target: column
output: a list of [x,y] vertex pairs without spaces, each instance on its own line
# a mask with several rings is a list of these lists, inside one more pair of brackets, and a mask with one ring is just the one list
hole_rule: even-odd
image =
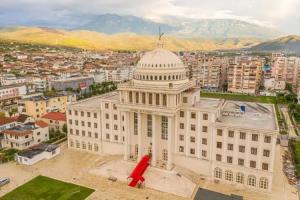
[[141,127],[142,129],[141,122],[142,120],[141,119],[142,115],[139,111],[138,116],[138,163],[142,157],[142,132]]
[[125,138],[125,139],[124,143],[125,141],[124,147],[125,145],[124,154],[124,160],[128,160],[129,159],[130,151],[130,142],[129,131],[130,133],[129,128],[130,124],[129,123],[129,112],[123,112],[124,118],[125,118],[123,123],[125,132],[124,134]]
[[172,151],[173,153],[172,148],[172,142],[173,138],[172,125],[173,127],[172,121],[172,117],[168,117],[168,155],[167,166],[167,170],[171,170],[172,168],[173,157],[171,156],[173,156]]
[[153,113],[152,118],[152,153],[151,164],[152,166],[156,166],[156,161],[157,163],[156,156],[156,149],[157,151],[156,144],[156,117]]

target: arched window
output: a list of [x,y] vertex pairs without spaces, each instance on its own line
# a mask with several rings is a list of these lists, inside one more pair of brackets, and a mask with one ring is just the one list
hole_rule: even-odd
[[264,177],[262,177],[261,179],[260,177],[259,186],[262,190],[263,189],[268,189],[268,179]]
[[215,167],[214,174],[215,178],[217,178],[221,179],[222,177],[222,170],[221,169],[217,167],[216,169]]
[[225,180],[229,181],[233,181],[233,172],[229,170],[226,170],[225,173]]
[[150,76],[150,80],[153,80],[153,76]]
[[159,76],[159,80],[162,80],[162,76]]
[[168,79],[166,78],[168,77],[164,76],[164,80]]
[[176,79],[175,78],[175,75],[173,75],[172,80]]
[[168,79],[169,80],[171,80],[171,76],[169,74]]
[[244,174],[242,173],[237,173],[236,176],[236,182],[242,184],[244,184]]
[[247,185],[255,187],[256,185],[256,177],[252,175],[250,175],[248,176]]

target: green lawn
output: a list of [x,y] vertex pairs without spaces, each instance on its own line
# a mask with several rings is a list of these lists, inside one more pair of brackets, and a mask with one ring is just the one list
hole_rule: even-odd
[[87,198],[90,194],[95,191],[92,189],[73,184],[64,182],[43,176],[37,176],[35,178],[21,186],[20,186],[4,196],[0,198],[0,200],[82,200]]
[[276,97],[268,96],[256,96],[240,94],[221,93],[217,93],[201,92],[201,97],[215,98],[219,98],[228,100],[241,101],[255,102],[266,103],[276,104]]

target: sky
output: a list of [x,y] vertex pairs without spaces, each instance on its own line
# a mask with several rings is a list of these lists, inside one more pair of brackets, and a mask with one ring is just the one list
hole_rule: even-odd
[[300,0],[0,0],[0,23],[6,21],[20,23],[27,20],[58,20],[62,18],[68,18],[68,16],[90,14],[101,14],[110,13],[124,15],[133,15],[157,21],[163,21],[168,17],[172,16],[186,18],[203,19],[237,19],[265,26],[273,27],[285,33],[292,34],[300,34]]

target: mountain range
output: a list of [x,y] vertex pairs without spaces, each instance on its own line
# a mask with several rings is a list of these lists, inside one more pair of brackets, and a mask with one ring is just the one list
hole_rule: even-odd
[[178,37],[191,38],[253,38],[251,37],[266,39],[275,38],[283,35],[281,32],[275,29],[250,23],[243,21],[231,19],[196,19],[184,18],[168,17],[162,19],[160,23],[139,17],[128,15],[106,14],[99,15],[80,15],[64,16],[59,19],[35,20],[28,18],[18,21],[8,22],[4,20],[0,22],[0,26],[31,26],[35,27],[40,26],[58,29],[73,30],[85,30],[98,32],[106,34],[131,33],[146,35],[158,35],[158,27],[161,27],[161,29],[164,33]]

